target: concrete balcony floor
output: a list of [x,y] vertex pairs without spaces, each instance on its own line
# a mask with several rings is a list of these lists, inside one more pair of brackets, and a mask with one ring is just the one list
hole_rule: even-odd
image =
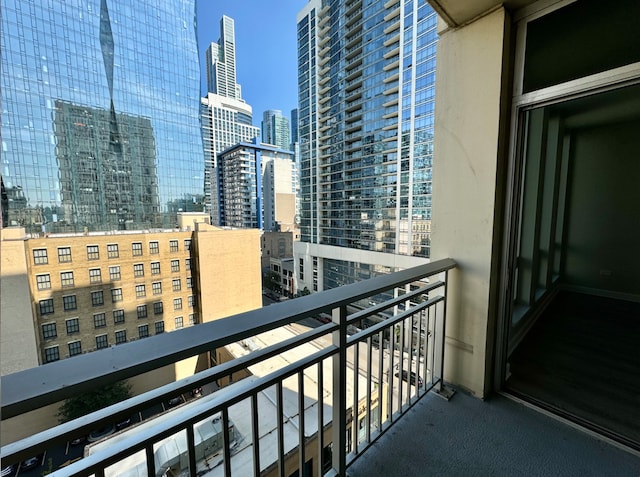
[[595,476],[640,476],[640,457],[503,396],[495,395],[485,402],[459,392],[448,402],[431,393],[425,397],[390,429],[347,470],[350,477],[393,476],[409,477],[414,476]]

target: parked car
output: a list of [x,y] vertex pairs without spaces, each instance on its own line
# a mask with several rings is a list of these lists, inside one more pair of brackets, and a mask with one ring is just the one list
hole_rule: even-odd
[[[418,388],[423,386],[423,379],[414,372],[413,371],[409,372],[407,370],[403,370],[402,373],[402,380],[410,382],[410,384],[415,386],[417,381]],[[399,377],[399,372],[396,372],[394,376]]]
[[128,418],[124,420],[119,422],[115,424],[116,431],[119,431],[126,428],[130,426],[131,422],[131,420],[132,419]]
[[22,462],[20,468],[21,471],[23,471],[31,469],[37,467],[40,463],[40,459],[37,457],[30,457]]

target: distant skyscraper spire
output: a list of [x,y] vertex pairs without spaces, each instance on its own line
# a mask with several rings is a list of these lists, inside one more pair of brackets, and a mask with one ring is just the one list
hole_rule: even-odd
[[223,16],[220,22],[220,37],[217,43],[211,43],[206,52],[207,88],[209,92],[222,96],[237,99],[241,99],[241,87],[236,82],[235,36],[234,20],[228,16]]

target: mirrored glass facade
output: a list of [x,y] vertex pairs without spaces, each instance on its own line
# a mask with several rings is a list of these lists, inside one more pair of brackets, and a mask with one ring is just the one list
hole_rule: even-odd
[[[301,240],[309,243],[423,257],[429,257],[431,208],[431,189],[433,150],[433,118],[437,16],[425,1],[403,0],[384,2],[368,0],[317,0],[311,2],[298,17],[299,129],[301,164]],[[327,282],[337,281],[325,275]]]
[[203,211],[204,159],[199,117],[200,85],[198,54],[195,29],[195,0],[161,2],[110,0],[89,0],[81,3],[52,0],[37,2],[2,0],[2,141],[3,225],[23,225],[30,232],[66,232],[174,227],[178,211]]

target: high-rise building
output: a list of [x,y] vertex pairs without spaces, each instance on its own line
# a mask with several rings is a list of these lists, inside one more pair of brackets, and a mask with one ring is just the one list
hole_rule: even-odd
[[220,22],[220,38],[218,43],[211,43],[206,52],[206,60],[208,92],[201,100],[202,139],[205,159],[204,178],[205,211],[209,213],[213,225],[222,225],[220,205],[218,201],[220,186],[217,181],[217,154],[239,142],[248,142],[260,136],[260,128],[252,125],[252,108],[241,97],[241,87],[236,81],[235,34],[234,20],[224,15]]
[[[301,243],[297,250],[306,268],[315,272],[304,274],[306,281],[300,285],[315,290],[323,290],[428,260],[430,244],[432,144],[436,41],[436,15],[427,3],[404,0],[393,2],[375,2],[365,8],[362,1],[330,1],[311,0],[298,14],[299,130],[301,172]],[[344,260],[344,248],[354,249],[349,261]]]
[[234,19],[224,15],[220,21],[220,37],[217,43],[211,43],[206,52],[206,68],[208,92],[231,98],[241,99],[241,87],[236,81],[235,35],[235,30]]
[[291,142],[293,143],[297,143],[298,141],[298,109],[296,108],[291,110]]
[[292,152],[280,149],[267,144],[258,144],[256,140],[252,143],[239,143],[219,154],[220,220],[222,225],[243,228],[255,228],[271,231],[293,225],[295,216],[295,165]]
[[2,2],[2,132],[3,226],[22,225],[30,232],[63,232],[174,227],[178,211],[203,211],[203,156],[198,112],[199,92],[199,67],[193,1],[167,3],[159,6],[150,2],[136,2],[134,6],[121,0],[94,0],[73,6],[57,0],[32,4],[12,1]]
[[290,146],[290,138],[289,119],[283,116],[281,110],[268,110],[263,113],[262,128],[262,142],[268,144],[274,145],[282,149],[289,150]]
[[222,225],[220,218],[219,189],[217,167],[217,154],[237,143],[250,141],[260,136],[260,129],[252,124],[252,107],[240,100],[210,93],[205,97],[201,99],[202,138],[205,157],[205,182],[204,186],[205,194],[205,209],[211,216],[213,225]]

